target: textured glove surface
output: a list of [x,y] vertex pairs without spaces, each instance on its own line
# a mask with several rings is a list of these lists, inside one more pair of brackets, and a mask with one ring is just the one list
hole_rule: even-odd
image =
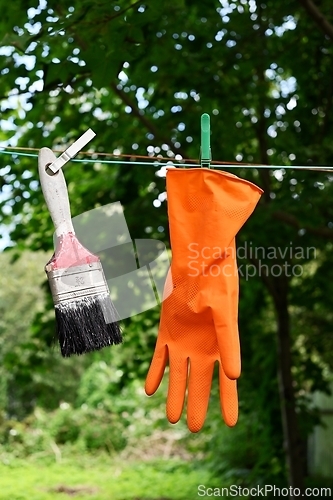
[[[166,364],[169,360],[169,386],[167,400],[167,416],[170,422],[176,423],[181,416],[187,388],[187,420],[189,429],[194,432],[199,431],[205,420],[215,362],[219,364],[220,395],[221,407],[225,422],[230,426],[235,425],[238,413],[236,380],[239,376],[241,367],[238,328],[238,275],[236,257],[235,236],[254,209],[262,193],[260,188],[231,174],[203,168],[193,169],[168,169],[166,182],[172,258],[171,268],[165,286],[165,299],[162,304],[160,324],[155,351],[147,377],[145,389],[148,395],[154,394],[160,384]],[[173,292],[169,296],[170,286]]]
[[[198,322],[198,314],[192,310],[190,301],[184,304],[183,286],[176,286],[171,294],[162,303],[161,319],[157,342],[151,365],[147,376],[145,388],[147,394],[152,395],[157,389],[163,377],[165,367],[169,361],[169,385],[167,399],[167,418],[172,423],[176,423],[180,419],[184,404],[186,389],[188,389],[187,400],[187,421],[189,429],[193,432],[199,431],[203,425],[207,411],[215,362],[219,362],[220,397],[222,413],[227,425],[232,426],[236,424],[238,416],[238,404],[236,380],[230,380],[224,373],[222,366],[216,337],[214,324],[208,309],[202,312]],[[166,289],[170,286],[171,274],[169,274],[167,282]]]

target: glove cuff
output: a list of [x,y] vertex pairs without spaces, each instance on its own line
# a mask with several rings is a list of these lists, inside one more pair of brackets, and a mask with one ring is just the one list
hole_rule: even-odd
[[254,210],[263,192],[261,188],[250,182],[227,172],[219,171],[206,168],[194,168],[190,169],[168,168],[166,178],[168,211],[171,245],[174,261],[181,266],[186,265],[191,251],[198,255],[199,265],[201,259],[207,263],[207,259],[204,255],[220,254],[222,258],[226,255],[233,239]]

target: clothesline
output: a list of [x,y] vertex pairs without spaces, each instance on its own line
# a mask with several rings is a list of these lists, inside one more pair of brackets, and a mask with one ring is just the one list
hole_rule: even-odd
[[[106,153],[94,152],[80,152],[80,154],[94,156],[94,159],[72,159],[71,161],[82,163],[118,164],[157,167],[166,167],[174,165],[180,167],[200,167],[200,162],[195,160],[187,159],[178,160],[175,158],[153,157],[149,156]],[[267,169],[275,170],[279,169],[298,170],[307,170],[325,172],[333,172],[333,166],[317,166],[313,165],[309,166],[289,165],[271,165],[236,162],[229,162],[212,160],[211,163],[215,168],[244,168]],[[38,158],[38,153],[29,153],[25,151],[40,151],[36,148],[7,147],[0,150],[0,154],[4,154],[13,156],[32,157]],[[103,160],[96,158],[100,156],[107,156],[117,158],[113,160]],[[125,160],[120,158],[130,158],[130,160]],[[62,153],[62,151],[55,151],[55,153]],[[141,161],[144,159],[149,159],[149,161]],[[136,161],[138,158],[140,161]]]

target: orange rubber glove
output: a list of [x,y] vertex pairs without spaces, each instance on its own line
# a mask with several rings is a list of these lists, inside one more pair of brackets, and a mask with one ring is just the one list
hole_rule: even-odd
[[[238,328],[238,274],[236,258],[235,236],[253,211],[262,193],[260,188],[231,174],[205,168],[185,169],[169,168],[166,179],[172,259],[171,267],[165,286],[165,299],[162,303],[160,325],[154,354],[145,384],[146,393],[151,396],[157,389],[162,379],[166,365],[169,360],[169,384],[167,400],[167,419],[174,424],[181,418],[187,387],[187,422],[191,432],[199,432],[204,422],[207,410],[215,361],[219,363],[220,399],[223,416],[227,425],[232,426],[237,422],[238,406],[236,380],[239,376],[241,367]],[[170,285],[173,289],[169,296]]]

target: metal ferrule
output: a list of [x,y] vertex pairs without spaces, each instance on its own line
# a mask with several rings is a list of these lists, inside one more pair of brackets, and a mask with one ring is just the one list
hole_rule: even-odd
[[85,298],[94,296],[109,295],[109,290],[100,261],[92,263],[79,266],[71,267],[67,269],[53,270],[46,270],[50,286],[53,299],[55,305],[60,304],[65,304]]

